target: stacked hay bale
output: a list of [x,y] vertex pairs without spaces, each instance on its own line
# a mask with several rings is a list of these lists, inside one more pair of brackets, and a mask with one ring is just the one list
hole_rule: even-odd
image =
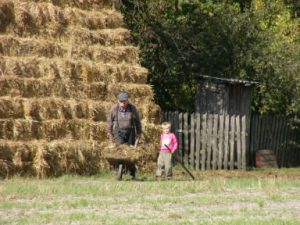
[[131,101],[136,104],[140,112],[144,129],[150,138],[146,141],[157,139],[157,123],[159,119],[159,108],[153,102],[153,92],[151,87],[146,84],[148,70],[140,66],[139,55],[139,49],[130,44],[130,32],[123,28],[123,17],[114,7],[114,1],[108,0],[1,0],[0,5],[0,176],[4,177],[16,174],[24,175],[28,174],[42,177],[69,173],[92,174],[97,172],[106,165],[102,162],[101,151],[106,145],[106,115],[108,111],[115,102],[115,95],[121,90],[130,92]]

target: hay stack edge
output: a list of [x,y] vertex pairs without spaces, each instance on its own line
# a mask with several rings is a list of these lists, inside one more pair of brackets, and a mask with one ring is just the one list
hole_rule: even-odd
[[136,150],[142,152],[137,164],[139,170],[147,170],[152,169],[156,157],[159,128],[157,124],[160,118],[160,111],[158,106],[154,104],[152,87],[146,84],[148,71],[140,65],[139,49],[130,43],[130,32],[124,27],[122,14],[118,11],[110,0],[30,0],[1,0],[0,5],[0,177],[7,177],[15,175],[45,177],[73,173],[87,175],[96,173],[109,166],[103,154],[107,151],[106,126],[106,114],[114,103],[116,94],[121,90],[130,92],[130,101],[137,105],[142,119],[143,129],[147,138],[140,144]]

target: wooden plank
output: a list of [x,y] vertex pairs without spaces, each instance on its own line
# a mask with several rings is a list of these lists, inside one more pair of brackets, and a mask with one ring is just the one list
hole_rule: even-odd
[[229,164],[230,166],[230,170],[233,170],[234,168],[234,160],[235,144],[235,116],[233,115],[231,115],[230,122],[231,126],[230,127],[230,160]]
[[189,165],[189,158],[188,160],[189,154],[189,115],[188,113],[184,113],[184,122],[183,120],[184,126],[184,149],[183,153],[184,161],[184,165],[187,166]]
[[275,144],[274,142],[275,148],[274,146],[275,150],[275,156],[276,156],[279,167],[281,166],[280,163],[281,145],[280,147],[282,140],[283,129],[284,119],[281,117],[277,117],[277,123],[276,128],[277,126],[276,130],[277,129],[275,137]]
[[214,115],[210,114],[208,116],[208,122],[207,139],[207,152],[206,165],[206,169],[209,170],[211,169],[211,163],[212,147],[212,139],[213,123],[213,116]]
[[228,169],[228,165],[229,149],[229,140],[230,132],[229,134],[230,120],[230,116],[227,114],[225,117],[225,121],[224,138],[224,169],[226,170]]
[[200,113],[196,113],[196,146],[195,161],[196,159],[195,166],[198,171],[200,168],[200,160],[201,140],[200,141],[201,135],[201,117]]
[[283,156],[280,158],[282,158],[283,164],[284,166],[288,167],[288,150],[287,152],[288,146],[288,142],[287,144],[289,133],[290,133],[288,129],[288,126],[285,122],[284,127],[283,139],[284,147],[282,148],[283,152],[282,150]]
[[213,123],[212,140],[212,169],[215,170],[217,169],[217,165],[218,159],[217,160],[218,152],[218,126],[219,116],[218,114],[214,114],[213,116],[214,120]]
[[250,135],[249,152],[250,152],[249,159],[250,166],[255,166],[254,159],[255,159],[254,154],[255,145],[256,129],[256,117],[258,117],[254,114],[252,115],[251,116],[250,131]]
[[254,153],[262,147],[260,147],[261,135],[261,121],[262,119],[260,115],[258,115],[257,118],[257,123],[256,138],[255,151]]
[[273,116],[272,121],[272,136],[271,145],[270,149],[272,149],[275,156],[277,155],[276,140],[276,138],[278,134],[278,118],[277,116]]
[[207,113],[204,113],[202,116],[202,120],[201,141],[201,170],[205,170],[206,168],[206,163],[205,165],[206,159],[206,149],[208,144],[207,131]]
[[195,128],[196,130],[195,123],[196,125],[195,119],[195,115],[193,112],[190,116],[190,125],[191,123],[190,130],[190,155],[189,153],[190,166],[193,168],[195,168]]
[[222,168],[223,162],[224,156],[223,158],[224,152],[224,137],[223,139],[224,135],[224,114],[223,114],[219,116],[219,133],[218,137],[219,135],[218,148],[218,169],[221,170]]
[[266,116],[264,116],[266,115],[262,116],[261,125],[262,125],[261,130],[261,142],[260,149],[265,149],[266,147]]
[[286,123],[284,118],[282,117],[281,116],[279,128],[278,145],[278,151],[276,155],[279,166],[280,167],[285,166],[283,165],[284,161],[284,157],[285,147],[284,140],[286,129]]
[[242,154],[241,152],[242,156],[241,161],[242,161],[241,164],[241,169],[246,170],[246,155],[247,147],[245,146],[247,146],[246,142],[247,144],[246,137],[247,139],[246,133],[247,131],[246,122],[247,124],[246,119],[246,115],[243,115],[241,121],[242,125],[241,123],[241,146]]
[[242,162],[241,158],[242,159],[241,141],[241,131],[240,116],[238,115],[237,114],[235,118],[236,124],[236,147],[237,145],[236,152],[237,156],[236,160],[236,164],[238,169],[241,169]]
[[183,113],[179,113],[178,121],[179,123],[179,131],[181,131],[177,133],[179,133],[179,138],[178,136],[179,142],[179,144],[178,155],[182,161],[183,157],[183,139],[184,141],[183,134]]

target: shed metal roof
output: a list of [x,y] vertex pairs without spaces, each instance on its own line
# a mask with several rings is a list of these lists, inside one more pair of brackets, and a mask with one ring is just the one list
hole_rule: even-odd
[[223,83],[236,84],[242,84],[246,86],[248,86],[257,85],[258,83],[259,82],[251,81],[243,80],[227,78],[218,77],[214,77],[206,75],[202,75],[198,74],[200,75],[196,75],[196,79],[197,78],[201,80],[210,80]]

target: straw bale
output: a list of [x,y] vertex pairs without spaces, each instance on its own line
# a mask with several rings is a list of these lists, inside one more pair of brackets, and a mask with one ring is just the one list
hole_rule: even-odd
[[114,82],[124,82],[140,84],[144,84],[147,82],[148,70],[142,67],[138,66],[133,66],[125,64],[121,64],[117,67],[118,71],[119,72],[115,73],[116,81]]
[[140,115],[142,119],[143,117],[143,122],[146,123],[160,123],[162,117],[162,113],[160,108],[159,106],[155,104],[151,101],[152,102],[148,102],[145,104],[140,105]]
[[95,82],[89,85],[85,85],[85,93],[88,97],[89,98],[95,100],[100,100],[105,99],[105,98],[107,91],[107,85],[103,82]]
[[12,28],[12,31],[20,36],[37,35],[41,34],[44,35],[46,34],[52,36],[57,36],[62,35],[67,26],[67,21],[64,16],[64,12],[58,7],[56,7],[51,4],[37,4],[33,2],[20,2],[16,1],[15,4],[15,16],[16,14],[15,24]]
[[14,6],[12,1],[8,0],[2,0],[0,3],[0,32],[5,32],[7,25],[9,25],[14,19],[14,15],[13,8]]
[[[21,78],[14,78],[8,77],[6,78],[0,78],[0,96],[14,96],[19,95],[26,98],[33,98],[37,96],[42,97],[57,97],[85,99],[88,98],[88,94],[93,95],[90,90],[87,89],[91,86],[79,82],[66,80],[63,82],[58,79],[43,79]],[[102,86],[96,83],[94,90],[100,92],[99,86]],[[13,92],[17,90],[17,93]]]
[[0,178],[8,178],[12,175],[14,174],[14,167],[12,162],[5,160],[0,159]]
[[6,120],[0,120],[0,138],[5,139],[13,139],[14,135],[14,123],[13,119],[10,119]]
[[103,142],[107,141],[107,124],[104,122],[99,122],[97,123],[90,123],[90,131],[91,139],[99,142]]
[[40,121],[39,128],[38,138],[47,140],[48,141],[65,138],[69,135],[68,130],[68,121],[64,120],[49,120],[41,122]]
[[63,57],[65,53],[65,49],[56,42],[53,42],[45,40],[36,40],[28,38],[19,38],[8,35],[6,36],[0,36],[0,54],[4,55],[13,56],[33,56],[31,55],[49,57],[49,58],[54,57]]
[[22,1],[27,1],[42,2],[51,3],[54,5],[65,8],[70,7],[75,7],[86,10],[100,10],[104,8],[109,8],[113,7],[115,0],[24,0]]
[[14,157],[15,152],[15,148],[11,148],[10,143],[2,140],[0,142],[0,159],[3,160],[12,162]]
[[43,59],[35,57],[28,57],[24,58],[16,57],[2,57],[1,60],[2,61],[0,67],[3,73],[3,75],[13,76],[15,75],[19,77],[26,77],[39,78],[45,76],[45,74],[49,74],[51,69],[49,64],[49,66],[48,67],[44,66],[45,61]]
[[90,49],[90,53],[92,56],[92,60],[100,61],[106,63],[123,63],[134,64],[138,64],[140,63],[139,54],[140,52],[138,48],[133,46],[125,46],[109,47],[95,46],[91,46]]
[[74,113],[76,117],[80,119],[84,118],[88,118],[90,117],[89,114],[89,107],[87,102],[79,102],[75,105],[74,109]]
[[90,133],[90,122],[89,120],[79,119],[72,119],[74,120],[69,120],[67,123],[67,128],[66,128],[70,134],[72,138],[78,140],[82,139],[83,140],[90,139],[91,134]]
[[112,103],[102,102],[90,102],[89,107],[90,116],[92,120],[96,122],[101,121],[106,121],[107,119],[107,112],[110,110]]
[[0,78],[0,96],[9,96],[14,97],[20,95],[21,95],[21,90],[24,89],[24,85],[23,85],[22,81],[18,80],[19,79],[7,78]]
[[113,74],[117,71],[115,71],[114,67],[105,64],[99,63],[94,63],[91,61],[81,61],[82,65],[82,71],[81,75],[83,80],[90,83],[93,82],[107,82],[111,81]]
[[122,27],[123,25],[123,18],[121,13],[114,10],[104,9],[102,9],[98,11],[85,11],[74,8],[67,8],[63,11],[65,12],[65,16],[70,25],[85,27],[92,30],[101,29]]
[[[60,119],[70,119],[74,118],[83,119],[90,119],[94,121],[106,121],[106,113],[110,108],[113,103],[108,102],[90,101],[92,100],[85,101],[87,100],[76,100],[72,99],[70,100],[66,99],[54,98],[43,98],[39,99],[27,100],[22,101],[23,107],[25,112],[23,112],[24,116],[28,118],[30,117],[34,120],[41,121],[45,120]],[[0,101],[0,107],[1,105],[1,99]]]
[[23,101],[19,99],[0,99],[0,118],[24,118],[24,110]]
[[64,117],[63,108],[63,104],[61,100],[59,99],[49,98],[51,99],[32,100],[29,105],[29,114],[32,118],[32,119],[40,121],[44,120],[59,119],[63,119]]
[[74,43],[79,44],[93,45],[98,44],[105,46],[107,46],[128,45],[130,40],[130,34],[128,30],[123,28],[110,29],[96,30],[89,30],[85,28],[79,28],[75,27],[77,28],[70,28],[70,30],[65,34],[66,38],[71,39]]
[[[59,173],[66,173],[87,174],[93,174],[98,173],[101,167],[101,159],[100,161],[101,152],[99,144],[97,142],[87,141],[79,141],[69,140],[65,139],[67,140],[56,141],[49,143],[48,148],[49,157],[46,161],[50,167],[47,175],[59,175]],[[51,159],[56,158],[56,163]]]
[[38,122],[32,120],[16,119],[13,122],[13,139],[16,140],[31,140],[35,138],[40,138],[39,134],[40,132],[40,127]]
[[99,82],[114,83],[121,82],[146,83],[148,71],[140,66],[133,66],[126,64],[110,64],[98,63],[88,60],[82,60],[60,59],[52,58],[52,59],[41,57],[42,58],[34,57],[0,57],[0,74],[7,76],[17,76],[21,78],[36,78],[59,79],[68,79],[81,81],[90,83],[93,82]]
[[50,167],[46,159],[49,154],[46,146],[41,144],[42,145],[38,145],[35,156],[33,162],[33,168],[35,169],[36,175],[39,178],[45,178],[47,174],[48,170],[49,172]]
[[162,131],[160,125],[149,123],[145,123],[143,127],[143,134],[146,142],[149,143],[159,143],[160,139],[160,135]]
[[21,142],[9,141],[0,141],[0,160],[4,161],[9,165],[8,169],[9,169],[8,173],[10,173],[10,175],[16,174],[21,175],[32,175],[34,172],[32,168],[33,160],[34,156],[35,158],[36,144],[34,143]]
[[68,119],[72,119],[74,118],[73,113],[73,111],[71,106],[68,102],[66,103],[62,106],[62,113],[65,119],[70,120]]
[[118,83],[116,84],[109,84],[107,87],[107,101],[109,101],[112,99],[116,99],[117,94],[121,91],[125,91],[129,93],[130,101],[138,105],[140,105],[153,101],[153,95],[154,97],[153,91],[150,85],[143,84],[127,83]]

